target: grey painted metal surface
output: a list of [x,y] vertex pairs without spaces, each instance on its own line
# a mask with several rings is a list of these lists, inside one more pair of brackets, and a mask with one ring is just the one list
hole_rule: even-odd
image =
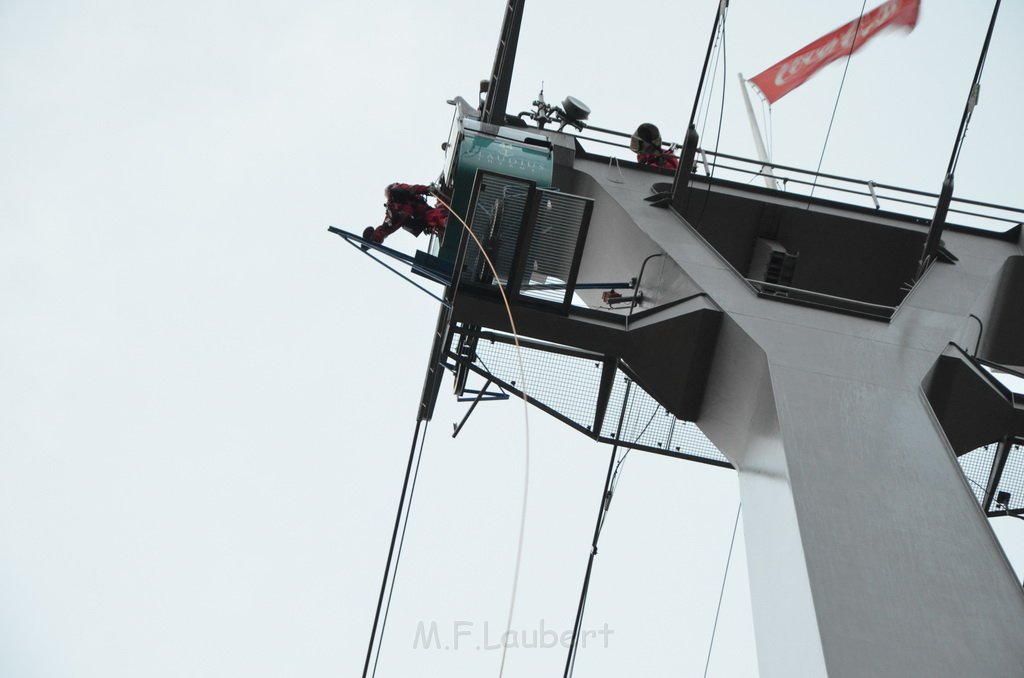
[[984,310],[979,309],[981,316],[985,318],[988,331],[983,334],[979,353],[984,357],[1003,364],[1015,367],[1019,371],[1024,370],[1024,341],[1019,340],[1024,334],[1024,315],[1019,312],[1024,299],[1024,257],[1012,257],[1005,260],[993,282],[993,287],[990,293],[991,301]]
[[710,295],[725,314],[698,425],[738,468],[746,523],[748,561],[761,676],[1021,676],[1024,665],[1024,596],[922,392],[921,382],[951,341],[963,343],[977,336],[968,315],[975,308],[993,307],[994,279],[1006,258],[1022,254],[1018,244],[946,231],[946,247],[960,258],[956,265],[935,263],[906,297],[889,323],[760,299],[742,277],[691,227],[671,212],[644,203],[653,180],[651,173],[625,167],[619,182],[607,182],[602,164],[577,158],[575,168],[590,175],[597,184],[595,215],[604,199],[613,200],[645,235],[665,251],[691,282]]

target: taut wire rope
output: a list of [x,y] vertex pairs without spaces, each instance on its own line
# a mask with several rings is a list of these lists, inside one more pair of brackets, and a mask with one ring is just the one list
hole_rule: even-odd
[[[857,40],[866,5],[866,0],[862,0],[862,5],[855,28],[850,51],[846,58],[843,72],[824,142],[815,173],[809,197],[813,196],[825,154],[831,131],[838,107],[841,95],[852,56],[857,46]],[[809,209],[810,203],[808,202],[807,208]]]
[[707,678],[707,674],[708,670],[721,609],[728,573],[732,555],[742,506],[742,501],[738,505],[728,553],[721,587],[713,625],[703,677]]
[[501,638],[502,651],[499,672],[499,678],[503,675],[507,654],[509,634],[511,630],[517,595],[526,525],[529,489],[530,467],[530,442],[528,397],[524,363],[518,333],[506,291],[494,264],[479,239],[466,222],[445,200],[437,191],[433,189],[432,193],[438,203],[445,207],[459,222],[468,236],[472,238],[491,271],[503,301],[508,318],[515,347],[521,383],[520,392],[522,396],[525,434],[524,459],[524,478],[520,522],[511,596],[505,632]]
[[723,81],[718,126],[713,154],[714,160],[709,177],[707,188],[704,192],[700,213],[693,223],[696,228],[702,224],[703,215],[706,209],[711,190],[711,182],[709,178],[713,177],[718,163],[718,153],[723,121],[726,92],[727,58],[726,33],[726,13],[723,7],[720,16],[720,25],[716,20],[716,25],[721,34],[722,80]]
[[[373,651],[379,625],[384,598],[391,572],[391,567],[395,553],[395,548],[404,511],[416,454],[422,419],[417,418],[416,425],[411,446],[394,526],[377,604],[362,675],[365,678],[369,675],[371,657],[375,656]],[[374,666],[374,673],[376,669],[376,660]]]
[[[391,582],[388,590],[387,599],[380,625],[380,633],[376,651],[373,662],[373,668],[371,676],[375,676],[378,664],[393,594],[395,589],[406,532],[411,514],[411,510],[426,438],[429,421],[425,421],[423,428],[423,433],[420,443],[411,482],[408,486],[408,503],[400,502],[400,507],[405,504],[405,513],[394,561],[394,569],[391,575]],[[384,576],[387,577],[387,568]],[[415,438],[413,444],[415,448]]]
[[996,0],[973,80],[972,85],[965,108],[947,170],[947,175],[954,175],[974,107],[977,103],[977,97],[980,86],[980,82],[999,9],[1001,0]]
[[[703,139],[710,112],[711,100],[715,86],[715,80],[711,77],[709,88],[700,94],[701,102],[697,116],[697,120],[702,118],[700,136]],[[711,65],[711,74],[717,73],[718,65],[722,50],[722,46],[720,41],[721,33],[716,31],[715,36],[715,42],[713,48],[714,54],[713,61]]]

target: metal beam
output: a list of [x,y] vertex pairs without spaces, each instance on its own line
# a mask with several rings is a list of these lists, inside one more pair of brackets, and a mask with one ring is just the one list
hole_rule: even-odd
[[508,0],[491,74],[488,83],[481,118],[483,122],[499,125],[504,123],[509,92],[519,38],[525,0]]

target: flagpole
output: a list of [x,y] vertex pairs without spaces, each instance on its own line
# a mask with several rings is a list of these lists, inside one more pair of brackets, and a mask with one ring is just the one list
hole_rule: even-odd
[[762,164],[761,169],[761,174],[767,187],[771,189],[780,190],[780,186],[774,176],[769,165],[769,161],[762,136],[754,114],[745,80],[742,73],[738,73],[739,82],[750,124],[758,157]]

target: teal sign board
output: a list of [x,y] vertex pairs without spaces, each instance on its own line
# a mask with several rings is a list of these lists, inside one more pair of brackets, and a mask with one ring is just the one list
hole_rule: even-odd
[[[533,181],[539,187],[545,188],[551,186],[553,166],[552,152],[549,148],[529,145],[503,138],[473,132],[465,130],[459,147],[454,174],[454,184],[452,206],[457,213],[463,216],[467,214],[474,181],[477,170],[483,170]],[[446,239],[439,252],[442,259],[450,261],[454,258],[454,251],[457,247],[457,239]]]

